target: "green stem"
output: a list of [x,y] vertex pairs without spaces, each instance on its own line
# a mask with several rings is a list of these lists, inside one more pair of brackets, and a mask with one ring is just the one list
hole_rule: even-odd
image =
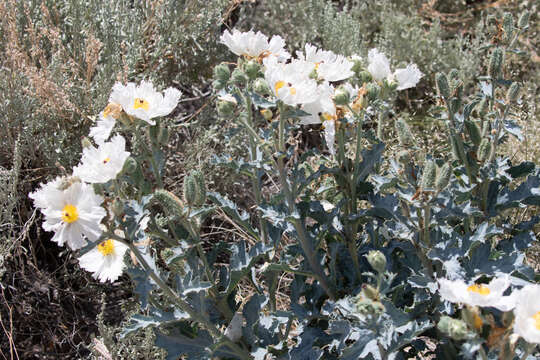
[[428,249],[430,246],[430,239],[429,228],[431,213],[431,208],[429,204],[426,204],[424,208],[423,230],[423,240],[424,244]]

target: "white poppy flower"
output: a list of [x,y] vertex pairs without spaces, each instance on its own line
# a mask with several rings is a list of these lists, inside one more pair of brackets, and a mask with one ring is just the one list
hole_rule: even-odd
[[283,64],[270,61],[266,62],[265,78],[275,96],[286,104],[293,106],[307,103],[315,101],[317,97],[317,82],[307,76],[315,66],[304,61],[295,60],[289,64]]
[[391,76],[390,64],[389,60],[384,53],[382,53],[377,49],[375,48],[368,51],[368,67],[367,69],[372,76],[375,80],[380,81]]
[[419,70],[416,64],[409,64],[406,68],[402,69],[397,69],[393,74],[393,78],[398,84],[397,90],[402,90],[410,88],[415,87],[420,80],[423,75]]
[[42,183],[39,189],[34,192],[30,193],[29,196],[34,202],[34,206],[42,210],[47,209],[52,201],[57,198],[61,196],[63,191],[60,188],[62,183],[65,179],[61,177],[57,177],[56,179],[47,183]]
[[236,55],[252,58],[269,57],[267,56],[276,57],[280,62],[290,58],[290,54],[284,49],[285,45],[284,39],[279,36],[273,36],[268,42],[268,37],[260,32],[255,33],[252,30],[247,32],[242,32],[233,28],[232,33],[227,30],[224,32],[220,38],[220,42],[224,44]]
[[81,164],[74,168],[73,175],[78,177],[82,180],[89,183],[104,183],[115,178],[122,169],[126,159],[129,157],[130,153],[125,150],[125,140],[121,135],[117,135],[109,141],[99,144],[98,148],[92,146],[83,149]]
[[352,70],[354,63],[348,60],[344,56],[335,54],[333,52],[320,49],[310,44],[305,44],[305,55],[301,51],[297,52],[298,58],[314,64],[316,69],[318,78],[331,82],[336,81],[340,81],[351,77],[354,73]]
[[182,92],[172,87],[165,90],[163,95],[155,90],[151,82],[142,81],[139,86],[131,82],[126,85],[117,82],[113,87],[109,102],[120,104],[125,112],[130,115],[134,116],[152,125],[156,123],[150,119],[157,117],[165,116],[171,113],[177,105]]
[[516,292],[516,306],[514,312],[515,318],[514,329],[514,333],[522,337],[529,343],[540,343],[540,285],[528,285]]
[[122,105],[114,103],[109,103],[100,115],[100,117],[95,126],[90,129],[89,136],[93,138],[95,142],[99,144],[102,143],[108,139],[117,120],[120,116],[122,111]]
[[512,296],[503,296],[503,294],[510,284],[509,276],[503,276],[492,280],[489,284],[467,284],[462,280],[454,280],[442,279],[438,280],[439,284],[439,293],[444,299],[454,303],[463,303],[473,306],[490,307],[494,307],[502,311],[510,311],[515,305]]
[[300,124],[304,125],[317,124],[322,123],[323,119],[331,119],[336,113],[336,109],[332,99],[334,92],[334,87],[326,83],[324,83],[317,86],[317,97],[315,101],[302,105],[301,109],[311,115],[309,115],[300,117]]
[[108,239],[98,244],[90,251],[78,258],[80,267],[88,271],[93,273],[93,277],[101,282],[114,281],[121,275],[125,266],[123,258],[128,246],[118,241],[112,239]]
[[80,182],[76,182],[70,185],[66,190],[58,190],[56,180],[51,184],[43,185],[40,189],[30,195],[34,200],[36,206],[40,207],[42,212],[45,216],[45,220],[42,225],[45,231],[54,231],[55,234],[51,240],[62,246],[66,243],[73,251],[81,248],[87,244],[87,240],[94,241],[98,239],[102,232],[99,224],[107,212],[100,206],[103,201],[102,197],[94,193],[92,186]]

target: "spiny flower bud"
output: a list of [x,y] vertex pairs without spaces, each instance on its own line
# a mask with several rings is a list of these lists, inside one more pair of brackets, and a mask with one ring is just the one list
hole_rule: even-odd
[[248,77],[247,76],[241,69],[237,68],[232,72],[231,78],[231,82],[236,85],[241,86],[245,85],[248,81]]
[[432,189],[434,187],[436,178],[436,165],[434,161],[430,160],[425,163],[421,181],[421,186],[422,190]]
[[81,142],[82,148],[89,148],[93,147],[93,146],[89,139],[85,136],[81,139]]
[[437,323],[437,328],[443,333],[453,339],[458,341],[466,339],[469,335],[469,332],[467,328],[467,324],[461,320],[456,319],[446,316],[442,316],[438,324]]
[[365,70],[358,72],[358,77],[360,84],[367,83],[368,83],[372,80],[372,76],[371,73]]
[[255,60],[250,60],[244,64],[244,70],[247,75],[250,79],[255,79],[259,73],[259,72],[261,68],[258,62],[254,61]]
[[229,101],[223,100],[221,100],[217,102],[217,111],[219,116],[224,117],[231,115],[234,111],[237,105]]
[[137,162],[133,157],[129,156],[125,161],[122,171],[123,172],[127,174],[132,174],[136,171],[137,167]]
[[372,101],[376,100],[380,93],[380,89],[381,90],[379,85],[374,83],[368,83],[366,87],[367,92],[367,96],[370,101]]
[[214,77],[217,81],[226,82],[230,79],[230,72],[229,67],[225,64],[221,63],[214,68],[213,73]]
[[206,186],[204,176],[202,172],[197,170],[193,171],[192,171],[190,175],[194,178],[196,186],[196,194],[194,204],[196,206],[202,206],[206,201]]
[[521,29],[523,29],[528,26],[529,18],[530,14],[528,11],[524,11],[521,15],[518,21],[518,27]]
[[264,96],[266,95],[270,95],[271,93],[270,86],[269,88],[268,84],[265,79],[261,78],[257,78],[253,84],[253,88],[256,93]]
[[510,12],[506,12],[504,13],[503,22],[503,27],[505,34],[505,39],[510,40],[513,34],[514,28],[514,21],[513,16]]
[[411,159],[410,153],[406,150],[402,150],[404,151],[400,151],[397,155],[398,162],[399,162],[402,164],[406,165],[410,163]]
[[472,142],[477,146],[479,145],[482,139],[479,127],[476,124],[476,123],[470,120],[465,120],[464,123],[467,131]]
[[362,61],[360,56],[356,55],[353,55],[350,60],[353,64],[352,68],[351,69],[354,73],[358,74],[361,70],[362,72]]
[[334,103],[337,105],[345,105],[349,104],[350,100],[350,96],[349,92],[343,87],[341,86],[336,89],[334,96]]
[[225,88],[227,84],[226,81],[218,80],[214,80],[212,83],[212,87],[217,91],[219,91]]
[[440,168],[438,173],[437,175],[435,187],[436,187],[437,191],[441,191],[445,189],[448,185],[452,174],[452,169],[449,161]]
[[487,159],[491,151],[491,144],[489,140],[485,138],[481,141],[481,142],[478,149],[477,156],[480,161],[483,162]]
[[511,84],[511,85],[507,92],[506,97],[506,101],[508,104],[516,101],[519,95],[520,87],[518,83],[515,82]]
[[159,189],[154,192],[153,196],[153,200],[157,201],[169,215],[173,216],[184,217],[184,206],[181,200],[176,196],[170,192],[163,189]]
[[450,89],[447,77],[444,73],[437,73],[436,77],[436,81],[437,87],[439,91],[440,96],[441,96],[445,99],[451,98],[450,97]]
[[414,139],[409,127],[405,121],[404,119],[400,118],[395,122],[395,126],[399,141],[401,145],[413,145],[414,143]]
[[504,58],[504,53],[502,49],[500,48],[496,48],[493,52],[489,63],[488,72],[489,76],[493,79],[498,79],[500,76],[502,68],[502,66]]
[[367,260],[374,270],[381,274],[386,270],[386,265],[387,263],[385,255],[380,251],[376,250],[371,250],[367,255]]
[[197,195],[197,187],[196,182],[193,176],[189,175],[188,175],[184,177],[183,188],[183,198],[186,203],[190,206],[193,206],[195,203]]

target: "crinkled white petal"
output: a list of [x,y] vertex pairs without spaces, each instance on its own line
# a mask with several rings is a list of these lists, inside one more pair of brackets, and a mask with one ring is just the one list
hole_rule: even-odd
[[298,50],[297,55],[300,60],[312,63],[316,66],[318,78],[324,80],[332,82],[336,81],[340,81],[350,77],[355,73],[352,70],[354,63],[350,61],[342,55],[338,55],[330,51],[320,49],[310,44],[305,44],[305,54]]
[[391,74],[389,59],[387,58],[385,54],[381,53],[378,49],[374,48],[368,52],[368,67],[367,69],[375,80],[380,81],[384,79],[389,77]]
[[537,323],[535,318],[533,317],[540,312],[540,285],[528,285],[516,292],[516,306],[514,310],[515,319],[514,326],[514,333],[524,338],[528,343],[540,343],[540,329],[536,328]]
[[510,284],[509,276],[500,276],[502,277],[495,278],[488,284],[484,284],[489,290],[489,294],[483,295],[467,289],[475,283],[467,284],[462,280],[457,280],[439,279],[439,292],[442,298],[450,302],[467,304],[472,306],[491,307],[495,307],[502,311],[509,311],[514,307],[515,303],[513,296],[502,296]]
[[34,201],[34,206],[42,210],[50,206],[51,202],[57,199],[61,195],[62,191],[59,187],[62,181],[62,177],[58,177],[55,179],[47,183],[42,183],[39,189],[29,194],[29,197]]
[[114,252],[105,256],[98,250],[97,246],[79,258],[79,263],[82,268],[93,273],[93,277],[97,279],[101,282],[114,281],[122,274],[125,264],[123,259],[125,253],[128,248],[125,244],[115,240],[113,240]]
[[105,183],[110,180],[115,179],[118,174],[122,169],[126,159],[129,157],[130,153],[125,150],[125,140],[121,135],[117,135],[109,141],[99,144],[98,148],[93,147],[84,148],[81,163],[73,169],[73,174],[82,180],[89,183]]
[[317,124],[322,123],[321,116],[328,115],[332,116],[336,114],[336,109],[332,99],[334,92],[335,88],[327,83],[323,83],[317,86],[317,96],[315,101],[302,105],[301,109],[311,115],[305,116],[300,117],[300,124],[304,125]]
[[290,54],[284,49],[285,45],[285,41],[279,36],[273,36],[269,42],[268,37],[260,32],[255,33],[252,30],[247,32],[242,32],[234,28],[231,32],[226,29],[220,38],[220,42],[224,44],[235,54],[239,56],[256,57],[264,56],[267,57],[275,57],[278,61],[283,61],[289,58]]
[[289,64],[278,63],[272,60],[265,61],[265,78],[269,85],[275,96],[286,104],[293,106],[316,101],[317,97],[317,82],[313,79],[309,78],[309,74],[315,66],[313,64],[302,61],[294,61]]
[[104,117],[102,113],[99,119],[94,127],[90,128],[89,136],[94,139],[94,140],[98,145],[106,141],[109,137],[116,122],[113,116],[109,115],[110,116]]
[[410,88],[415,87],[420,80],[423,75],[418,68],[416,64],[409,64],[406,68],[402,69],[398,69],[394,71],[393,78],[398,84],[397,90],[402,90]]

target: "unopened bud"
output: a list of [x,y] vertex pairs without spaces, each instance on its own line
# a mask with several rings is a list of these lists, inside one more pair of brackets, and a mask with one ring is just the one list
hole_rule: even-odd
[[441,191],[445,189],[448,185],[452,174],[452,169],[449,161],[440,168],[438,173],[437,175],[435,187],[436,187],[437,191]]
[[381,274],[385,272],[387,263],[385,255],[380,251],[376,250],[371,250],[367,255],[367,260],[374,270]]
[[353,66],[352,66],[351,70],[357,74],[362,71],[362,64],[361,57],[356,55],[351,57],[351,61],[353,62]]
[[501,73],[504,56],[504,51],[500,48],[496,48],[493,52],[489,63],[488,72],[489,76],[493,79],[497,79],[499,78]]
[[259,72],[261,68],[258,62],[254,61],[255,60],[250,60],[244,64],[244,70],[247,75],[250,79],[255,79],[259,73]]
[[162,207],[168,215],[182,217],[184,216],[184,206],[181,200],[171,192],[161,189],[159,189],[154,192],[153,196],[153,200],[157,201]]
[[466,339],[469,335],[469,330],[468,332],[467,324],[461,320],[456,319],[446,316],[442,316],[437,324],[437,328],[444,334],[457,341]]
[[405,121],[404,119],[400,118],[395,122],[395,126],[399,141],[401,145],[413,145],[414,143],[414,139],[409,127]]
[[87,137],[83,137],[81,140],[81,144],[83,149],[85,148],[89,148],[93,147],[92,143],[90,141]]
[[506,101],[508,104],[512,103],[516,101],[519,95],[520,87],[518,83],[515,82],[511,84],[511,85],[507,92],[506,97]]
[[514,22],[513,15],[509,12],[505,12],[503,19],[503,27],[505,34],[506,39],[509,40],[511,39],[513,34],[514,28]]
[[341,86],[336,89],[334,96],[334,103],[337,105],[345,105],[349,104],[350,100],[350,96],[349,92],[343,87]]
[[264,119],[268,121],[271,121],[273,118],[273,114],[271,110],[269,109],[261,109],[260,112]]
[[218,80],[214,80],[212,83],[212,88],[213,86],[214,90],[219,91],[225,88],[227,85],[226,81]]
[[466,120],[464,121],[465,127],[466,129],[472,142],[477,146],[479,145],[482,139],[479,127],[476,124],[476,123],[470,120]]
[[436,76],[436,81],[437,87],[439,91],[440,96],[441,96],[445,99],[451,98],[450,97],[450,89],[447,77],[444,73],[438,73]]
[[232,73],[230,82],[231,81],[234,84],[238,86],[242,86],[246,84],[248,82],[248,78],[246,74],[241,70],[238,68],[236,68]]
[[367,83],[368,83],[372,80],[372,76],[371,73],[365,70],[358,72],[358,77],[360,84]]
[[521,29],[523,29],[528,26],[528,25],[530,14],[528,11],[524,11],[521,15],[518,21],[518,27]]
[[436,175],[436,165],[434,161],[430,160],[425,163],[421,181],[421,186],[422,190],[433,189],[435,185]]
[[491,151],[491,144],[489,140],[485,138],[481,140],[481,142],[478,149],[477,156],[480,161],[483,162],[487,159]]
[[219,116],[224,117],[231,115],[234,111],[236,107],[237,106],[233,103],[229,101],[222,100],[217,102],[217,111]]
[[265,95],[269,95],[271,94],[271,90],[267,83],[265,79],[261,78],[257,78],[253,84],[253,90],[258,94],[265,96]]
[[405,165],[409,164],[411,161],[411,157],[409,151],[405,150],[401,151],[400,151],[397,156],[398,162]]
[[136,171],[137,167],[137,162],[133,157],[129,156],[125,161],[122,171],[123,172],[127,174],[132,174]]
[[368,97],[369,101],[373,101],[376,100],[380,93],[381,88],[380,87],[378,84],[374,83],[368,83],[366,87],[367,93],[367,99]]
[[188,175],[184,177],[183,188],[183,197],[184,201],[190,206],[193,206],[195,203],[197,195],[197,186],[194,177],[190,175]]
[[230,78],[230,72],[229,68],[225,63],[224,65],[223,63],[216,66],[213,71],[214,77],[215,80],[223,82],[227,82]]

